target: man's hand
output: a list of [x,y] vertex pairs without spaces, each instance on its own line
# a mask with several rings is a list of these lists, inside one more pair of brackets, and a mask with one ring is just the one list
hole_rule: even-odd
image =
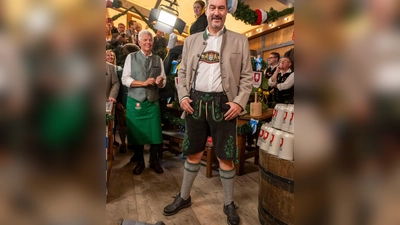
[[108,100],[114,103],[116,103],[116,99],[112,97],[109,97]]
[[158,76],[155,81],[156,84],[160,87],[162,87],[164,78],[163,76]]
[[194,110],[191,106],[190,103],[193,101],[189,98],[186,98],[182,100],[180,104],[181,109],[188,113],[189,114],[193,114]]
[[235,118],[239,115],[242,110],[241,106],[240,106],[237,104],[233,102],[227,102],[226,105],[227,103],[230,107],[230,109],[224,114],[225,120],[230,120]]
[[156,82],[155,78],[148,78],[143,84],[143,86],[150,86],[148,85],[154,86],[156,84],[155,80]]

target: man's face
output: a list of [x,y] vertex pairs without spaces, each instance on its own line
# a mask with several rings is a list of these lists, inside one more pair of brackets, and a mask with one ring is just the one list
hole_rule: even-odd
[[118,29],[119,33],[124,33],[125,29],[125,26],[123,25],[118,25]]
[[139,45],[144,52],[147,52],[152,50],[153,44],[153,39],[151,35],[143,35],[139,41],[138,40]]
[[110,26],[111,27],[113,27],[113,22],[111,18],[106,18],[106,24]]
[[156,34],[158,38],[163,37],[164,36],[164,32],[160,31],[157,31],[157,34]]
[[211,28],[217,31],[223,28],[228,10],[227,9],[226,0],[210,0],[208,5],[207,8],[207,13],[206,11],[208,23]]
[[139,33],[142,29],[143,28],[139,25],[136,26],[136,31]]
[[286,58],[281,58],[280,63],[279,63],[282,69],[284,70],[288,70],[290,68],[291,64],[291,63],[290,59]]
[[278,58],[272,54],[270,54],[268,58],[268,64],[271,65],[276,65],[277,61],[278,63]]

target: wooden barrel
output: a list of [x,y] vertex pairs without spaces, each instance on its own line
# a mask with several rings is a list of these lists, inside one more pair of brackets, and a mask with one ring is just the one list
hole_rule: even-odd
[[259,194],[259,203],[258,210],[260,223],[263,225],[275,224],[280,225],[290,225],[294,224],[294,163],[295,162],[281,159],[262,150],[259,150],[259,163],[260,171]]

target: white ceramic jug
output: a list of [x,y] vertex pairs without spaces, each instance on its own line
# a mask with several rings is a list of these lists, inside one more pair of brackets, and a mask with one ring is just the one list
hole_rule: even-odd
[[275,129],[270,126],[267,126],[265,130],[261,145],[260,144],[260,149],[264,150],[264,151],[268,152],[268,149],[269,147],[272,134]]
[[276,104],[274,111],[274,113],[276,109],[277,111],[274,122],[273,123],[273,127],[277,129],[281,129],[282,127],[284,116],[287,106],[287,104]]
[[268,153],[277,156],[278,154],[281,138],[281,137],[283,133],[282,131],[275,129],[272,133],[270,143],[268,149]]
[[266,128],[268,124],[266,123],[264,123],[261,127],[260,129],[258,138],[257,142],[257,146],[261,146],[262,141],[265,131]]
[[288,104],[284,114],[283,121],[282,125],[281,130],[284,131],[288,132],[289,128],[289,124],[292,113],[294,110],[294,105],[292,104]]
[[293,160],[294,152],[294,135],[289,133],[283,132],[281,139],[278,153],[278,157],[282,159],[289,160]]
[[[288,132],[292,133],[293,135],[294,133],[294,114],[295,116],[294,109],[294,105],[293,107],[293,111],[292,111],[289,119],[289,123]],[[288,116],[289,118],[289,115]]]

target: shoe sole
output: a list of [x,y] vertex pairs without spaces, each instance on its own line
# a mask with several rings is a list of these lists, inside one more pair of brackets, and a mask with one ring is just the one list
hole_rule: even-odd
[[228,221],[227,219],[227,224],[229,225],[233,225]]
[[191,203],[190,203],[186,205],[184,205],[178,208],[175,212],[169,213],[167,213],[163,212],[163,215],[166,216],[171,216],[179,212],[180,210],[191,206]]
[[[230,220],[227,220],[227,224],[229,225],[233,225],[228,221]],[[224,211],[226,210],[223,210],[225,215],[228,216],[226,212]],[[239,223],[240,223],[240,222],[239,221]]]

